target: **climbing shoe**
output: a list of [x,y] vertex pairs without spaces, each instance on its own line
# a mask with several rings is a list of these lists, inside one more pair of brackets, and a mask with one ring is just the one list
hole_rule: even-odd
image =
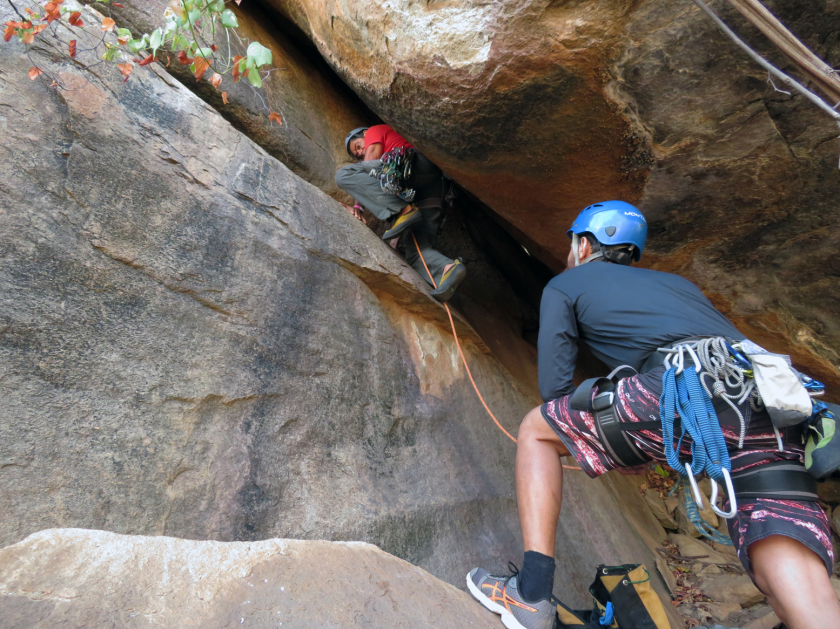
[[454,295],[455,291],[466,275],[466,270],[465,266],[461,260],[457,259],[442,275],[435,289],[431,291],[431,295],[439,301],[447,301]]
[[556,601],[546,599],[535,602],[527,602],[523,600],[517,588],[518,573],[514,570],[514,574],[505,576],[491,576],[483,568],[475,568],[467,575],[466,584],[473,597],[489,610],[500,615],[504,626],[510,629],[551,629],[555,628],[556,612]]
[[415,225],[423,219],[422,213],[417,206],[411,205],[409,210],[405,214],[399,215],[391,228],[382,235],[383,240],[390,240],[399,236],[406,230]]
[[840,427],[837,422],[840,417],[840,406],[819,402],[814,402],[815,411],[808,423],[805,432],[806,441],[805,454],[805,465],[810,475],[819,480],[824,478],[840,467]]

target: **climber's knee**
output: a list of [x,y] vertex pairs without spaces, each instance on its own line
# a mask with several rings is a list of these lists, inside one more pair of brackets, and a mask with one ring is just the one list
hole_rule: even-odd
[[555,432],[542,415],[541,407],[538,406],[531,410],[523,419],[520,425],[518,436],[518,441],[536,441],[549,442],[560,452],[561,456],[569,455],[569,453]]
[[352,166],[345,166],[340,169],[336,172],[335,179],[336,184],[342,189],[344,190],[346,185],[349,181],[353,174],[353,170]]

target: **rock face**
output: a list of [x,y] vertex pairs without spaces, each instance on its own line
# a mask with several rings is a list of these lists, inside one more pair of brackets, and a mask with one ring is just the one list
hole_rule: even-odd
[[[840,391],[840,287],[836,256],[840,235],[832,226],[838,222],[837,130],[831,119],[796,97],[775,91],[762,71],[691,3],[520,0],[501,3],[395,1],[350,3],[339,0],[264,0],[296,23],[365,102],[507,221],[532,253],[559,271],[567,251],[566,229],[577,212],[589,203],[614,197],[640,204],[650,223],[649,247],[644,263],[663,270],[678,271],[699,284],[744,333],[773,350],[791,353],[798,364]],[[840,63],[840,48],[834,35],[840,27],[840,3],[776,0],[767,4],[798,35],[833,67]],[[715,6],[753,46],[781,66],[788,62],[725,2]]]
[[369,544],[271,539],[259,542],[201,542],[162,537],[123,536],[105,532],[67,529],[43,531],[0,551],[0,598],[3,610],[0,627],[7,629],[83,628],[113,626],[214,629],[225,627],[260,629],[294,628],[331,629],[363,627],[496,628],[499,624],[497,617],[485,610],[467,594]]
[[[260,149],[159,67],[138,68],[127,83],[111,68],[83,69],[92,60],[81,52],[75,64],[56,62],[38,48],[28,60],[16,43],[0,47],[4,85],[0,233],[0,374],[4,408],[0,431],[0,544],[11,544],[47,527],[97,528],[122,533],[233,541],[285,538],[368,541],[458,586],[474,564],[497,570],[521,556],[513,479],[513,446],[485,415],[461,365],[445,314],[416,274],[398,256],[329,197]],[[589,605],[587,586],[597,563],[655,562],[640,534],[622,523],[621,501],[607,483],[568,474],[557,548],[557,583],[569,605]],[[478,385],[500,420],[512,431],[536,401],[489,352],[479,336],[459,316],[457,329]],[[27,79],[33,61],[69,89],[54,91],[47,81]],[[77,34],[81,51],[90,43]]]

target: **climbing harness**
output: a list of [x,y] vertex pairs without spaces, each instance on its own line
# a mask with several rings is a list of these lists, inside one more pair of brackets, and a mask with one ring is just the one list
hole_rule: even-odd
[[[662,364],[664,368],[659,420],[621,423],[614,409],[614,376],[623,366],[605,378],[593,378],[582,383],[571,397],[570,408],[592,413],[600,440],[617,465],[627,467],[636,465],[648,459],[626,432],[661,429],[666,462],[681,476],[678,486],[686,486],[686,515],[700,533],[716,542],[725,543],[723,537],[700,518],[699,510],[705,502],[695,477],[706,472],[712,483],[711,508],[720,518],[729,519],[737,514],[739,499],[771,498],[777,500],[817,501],[815,479],[840,467],[840,447],[825,447],[834,436],[839,407],[832,408],[821,402],[811,403],[811,396],[821,395],[825,388],[821,383],[794,370],[783,356],[771,354],[748,340],[734,342],[722,337],[692,337],[658,349],[659,359],[645,361],[644,372]],[[729,406],[737,414],[740,426],[738,448],[742,450],[751,413],[767,410],[772,420],[779,451],[772,457],[763,452],[741,454],[738,459],[739,471],[733,474],[728,450],[716,412]],[[809,429],[805,464],[799,461],[798,455],[786,454],[780,429],[804,421]],[[690,437],[691,460],[687,461],[680,454],[686,435]],[[716,505],[721,493],[728,499],[729,507],[725,512]]]
[[[627,365],[622,365],[605,377],[588,379],[579,385],[571,396],[569,404],[571,409],[591,413],[593,416],[595,425],[599,438],[614,461],[621,467],[634,467],[649,462],[650,458],[638,449],[633,440],[624,433],[628,424],[620,422],[615,409],[615,390],[617,382],[616,376],[626,369],[635,370]],[[594,388],[595,395],[591,396]]]
[[370,176],[378,180],[383,192],[394,195],[408,203],[413,202],[416,191],[412,188],[408,188],[411,177],[414,159],[417,153],[416,149],[408,147],[397,147],[382,155],[379,165],[370,171]]
[[[447,312],[451,326],[455,343],[471,383],[483,406],[499,429],[510,439],[516,444],[517,441],[499,422],[488,406],[480,392],[476,384],[460,344],[456,330],[453,316],[447,302],[442,302]],[[438,287],[425,261],[424,257],[414,234],[411,232],[413,240],[427,274],[431,281],[434,288]],[[561,466],[565,469],[581,471],[582,468],[565,465]]]

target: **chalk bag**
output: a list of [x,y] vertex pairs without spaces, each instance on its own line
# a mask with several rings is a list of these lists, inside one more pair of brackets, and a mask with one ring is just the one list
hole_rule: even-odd
[[589,589],[594,605],[593,610],[575,611],[558,602],[557,608],[559,629],[585,628],[598,629],[670,629],[670,624],[661,601],[651,586],[651,575],[644,565],[628,564],[617,566],[598,566],[596,576]]

